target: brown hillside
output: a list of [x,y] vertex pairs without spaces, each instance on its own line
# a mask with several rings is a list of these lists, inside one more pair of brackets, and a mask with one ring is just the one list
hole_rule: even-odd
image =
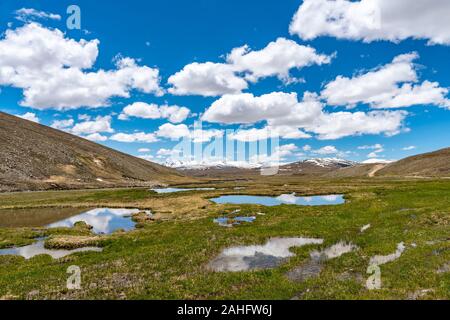
[[450,177],[450,148],[444,149],[429,153],[414,156],[389,164],[383,169],[377,172],[376,176],[384,176],[427,177]]
[[176,171],[111,149],[73,135],[0,112],[0,191],[59,189],[134,186],[148,186],[168,183],[185,182],[191,180]]
[[331,178],[354,178],[373,177],[380,168],[386,166],[383,164],[359,164],[354,166],[343,168],[338,169],[328,173],[324,175],[324,177]]

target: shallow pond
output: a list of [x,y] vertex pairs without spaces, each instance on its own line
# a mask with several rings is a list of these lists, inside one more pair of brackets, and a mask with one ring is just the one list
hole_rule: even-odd
[[406,249],[406,248],[403,242],[397,245],[397,249],[394,253],[387,255],[384,256],[380,255],[375,256],[370,259],[369,265],[374,265],[378,266],[394,261],[400,257]]
[[355,245],[342,241],[322,250],[315,250],[310,253],[310,257],[309,261],[298,266],[286,273],[287,278],[292,281],[297,282],[302,282],[308,279],[313,278],[319,276],[324,266],[325,261],[341,257],[343,255],[351,252],[359,248]]
[[288,258],[294,256],[294,255],[289,249],[293,247],[298,247],[315,244],[322,244],[324,239],[304,238],[272,238],[263,245],[238,246],[229,248],[222,251],[220,255],[210,262],[208,266],[211,270],[219,272],[234,272],[252,270],[273,268],[276,267],[282,263]]
[[0,249],[0,255],[15,255],[24,257],[25,259],[29,259],[35,256],[44,254],[49,255],[54,259],[58,259],[77,252],[84,252],[89,251],[100,252],[104,249],[96,247],[87,247],[71,250],[49,250],[44,247],[44,240],[42,239],[35,243],[27,246],[5,249]]
[[122,229],[126,231],[134,230],[136,223],[131,219],[131,215],[138,213],[140,209],[122,209],[100,208],[97,209],[93,209],[75,216],[47,225],[48,228],[65,227],[73,227],[76,222],[83,221],[93,227],[93,232],[99,234],[110,234],[117,230]]
[[216,189],[214,188],[160,188],[156,189],[151,189],[151,190],[161,194],[168,193],[184,192],[191,191],[211,191]]
[[0,228],[42,227],[55,222],[60,221],[87,211],[89,209],[83,208],[65,208],[50,207],[46,208],[38,208],[16,209],[0,209]]
[[298,197],[294,194],[284,194],[277,197],[267,196],[238,195],[228,195],[222,196],[215,198],[209,199],[218,204],[255,204],[267,206],[275,206],[283,204],[288,204],[308,206],[333,205],[337,205],[345,203],[343,195],[328,195],[316,196]]
[[240,216],[236,217],[223,217],[217,218],[213,220],[214,222],[221,226],[230,227],[234,225],[238,225],[242,223],[242,222],[251,223],[255,221],[256,219],[256,217],[243,217]]
[[119,229],[127,231],[131,230],[135,228],[135,222],[132,222],[131,215],[142,211],[138,209],[121,209],[101,208],[91,209],[69,208],[39,208],[36,209],[0,210],[0,228],[40,227],[56,228],[57,227],[72,227],[77,221],[83,221],[93,227],[93,232],[99,234],[109,234]]

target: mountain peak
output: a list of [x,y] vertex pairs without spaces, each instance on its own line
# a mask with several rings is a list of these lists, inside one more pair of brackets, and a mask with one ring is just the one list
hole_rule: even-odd
[[318,166],[326,168],[329,167],[348,167],[353,166],[357,164],[357,162],[352,161],[344,159],[334,158],[312,158],[314,159],[309,159],[302,161],[305,163],[309,163]]
[[164,166],[181,170],[197,170],[220,169],[233,168],[252,169],[259,168],[263,165],[256,163],[251,163],[244,161],[235,161],[213,160],[204,160],[198,161],[194,160],[172,159],[168,159],[164,164]]
[[[261,163],[253,163],[245,161],[204,160],[200,161],[176,159],[168,159],[163,165],[180,170],[197,170],[220,169],[227,169],[231,168],[244,169],[258,169],[265,165]],[[296,162],[289,164],[282,163],[279,167],[286,168],[302,163],[324,168],[338,168],[356,165],[357,163],[352,161],[335,158],[314,158],[312,159],[308,159],[300,162]]]

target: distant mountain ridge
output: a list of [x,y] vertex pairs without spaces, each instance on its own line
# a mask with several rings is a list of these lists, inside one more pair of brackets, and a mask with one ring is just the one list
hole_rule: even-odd
[[[265,165],[261,163],[251,163],[243,161],[197,161],[185,161],[178,159],[169,159],[163,164],[166,166],[171,168],[175,168],[179,170],[201,170],[227,168],[253,169],[257,169],[262,167]],[[358,163],[348,160],[341,159],[335,158],[314,158],[298,162],[287,164],[279,164],[283,167],[287,167],[297,165],[302,163],[306,163],[317,166],[325,168],[330,167],[345,167],[355,165]]]
[[[397,177],[450,177],[450,148],[447,148],[433,152],[410,157],[397,161],[391,161],[380,159],[374,159],[360,163],[344,159],[332,158],[316,158],[304,160],[279,166],[277,175],[289,175],[309,177],[335,178],[382,177],[394,176]],[[171,163],[170,166],[188,175],[199,177],[233,177],[238,176],[244,178],[250,178],[259,174],[259,170],[262,166],[257,164],[253,164],[234,162],[208,162],[200,163],[184,162]]]
[[[13,191],[59,189],[103,188],[110,187],[151,186],[170,184],[190,183],[197,181],[197,177],[210,178],[224,177],[231,180],[247,180],[261,177],[260,172],[261,164],[242,162],[226,162],[218,161],[192,162],[175,161],[166,163],[170,168],[125,154],[70,134],[13,116],[0,112],[0,192]],[[418,155],[391,163],[360,164],[349,160],[333,158],[321,158],[309,159],[279,166],[277,175],[288,175],[311,178],[398,177],[450,177],[450,147],[433,152]]]
[[[198,177],[205,177],[209,178],[220,177],[240,177],[245,179],[260,175],[260,168],[267,168],[268,166],[261,163],[255,163],[232,161],[189,161],[185,161],[177,159],[173,159],[165,162],[165,165],[175,169],[187,175]],[[315,158],[287,164],[281,163],[275,172],[279,175],[320,175],[341,168],[357,165],[357,163],[349,160],[333,158]]]
[[312,159],[308,159],[303,161],[303,163],[309,163],[314,164],[321,167],[340,167],[338,168],[347,167],[353,166],[359,163],[350,160],[335,158],[314,158]]
[[280,174],[301,175],[322,175],[327,173],[333,171],[343,168],[351,167],[356,165],[359,163],[348,160],[335,158],[313,158],[281,166],[279,170]]
[[131,156],[64,132],[0,112],[0,191],[88,188],[98,188],[128,186],[142,186],[193,181],[175,170]]
[[259,168],[263,165],[256,163],[241,162],[235,161],[230,162],[224,161],[186,161],[178,159],[168,159],[164,164],[164,166],[175,169],[180,170],[197,170],[220,169],[235,168],[248,169],[252,169]]

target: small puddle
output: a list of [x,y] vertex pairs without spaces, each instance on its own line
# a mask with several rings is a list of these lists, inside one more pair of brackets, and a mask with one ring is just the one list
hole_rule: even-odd
[[358,249],[359,248],[355,245],[341,241],[334,245],[323,250],[319,251],[315,250],[310,255],[312,259],[317,260],[322,260],[320,261],[328,260],[340,257],[344,254],[349,253],[353,251]]
[[340,257],[340,256],[358,249],[359,248],[351,243],[342,242],[342,241],[336,244],[322,250],[321,251],[315,250],[310,253],[311,258],[308,262],[289,271],[286,275],[289,280],[297,282],[301,282],[311,278],[317,277],[321,272],[323,268],[323,262]]
[[218,204],[254,204],[268,206],[274,206],[286,204],[309,206],[334,205],[337,205],[345,203],[343,195],[329,195],[319,196],[297,197],[294,192],[293,194],[284,194],[277,197],[265,196],[237,195],[226,195],[215,198],[209,199]]
[[380,278],[381,272],[379,266],[396,260],[401,257],[401,256],[406,249],[406,247],[403,242],[402,242],[397,245],[397,248],[395,252],[391,254],[382,256],[382,255],[373,256],[370,260],[369,265],[367,269],[367,274],[374,274],[368,278],[366,282],[366,288],[369,290],[374,290],[381,289],[381,276]]
[[299,247],[312,244],[323,244],[323,239],[303,238],[274,238],[269,240],[266,244],[262,245],[239,246],[233,247],[223,250],[221,254],[209,263],[208,268],[217,272],[233,272],[264,269],[275,268],[284,262],[286,258],[292,257],[294,255],[289,249],[293,247]]
[[137,209],[121,209],[101,208],[97,208],[72,217],[62,220],[47,225],[48,228],[67,227],[69,228],[73,227],[76,222],[82,221],[93,227],[93,232],[97,234],[110,234],[120,229],[127,231],[134,230],[136,223],[131,219],[131,215],[141,212],[141,210]]
[[247,223],[251,223],[255,221],[256,219],[256,217],[246,217],[240,216],[238,217],[223,217],[214,219],[213,222],[216,223],[221,226],[226,227],[231,227],[234,225],[239,225],[243,222]]
[[399,258],[402,255],[406,248],[403,242],[397,245],[397,250],[392,254],[383,256],[379,255],[375,256],[370,259],[369,265],[374,265],[378,266],[394,261]]
[[[109,234],[119,229],[129,231],[135,228],[135,222],[131,220],[131,215],[142,211],[138,209],[123,209],[101,208],[90,209],[70,208],[56,208],[38,208],[7,210],[4,209],[0,210],[0,228],[44,227],[50,228],[63,227],[72,228],[77,221],[83,221],[93,227],[93,232],[99,234]],[[151,211],[143,211],[148,214],[151,215]]]
[[72,250],[49,250],[44,247],[44,241],[46,240],[41,239],[35,243],[27,246],[11,248],[7,249],[0,249],[0,255],[12,255],[21,256],[28,260],[29,259],[42,254],[46,255],[50,255],[53,259],[57,259],[79,252],[85,252],[89,251],[96,252],[100,252],[104,249],[97,247],[88,247],[80,248]]
[[[142,211],[138,209],[123,209],[97,208],[46,225],[47,228],[52,228],[65,227],[70,228],[74,227],[75,223],[82,221],[91,226],[94,233],[99,234],[110,234],[120,229],[121,230],[129,231],[134,229],[136,224],[132,219],[131,216]],[[45,249],[44,245],[45,239],[38,239],[37,242],[27,246],[4,249],[0,249],[0,255],[17,255],[29,259],[37,255],[46,254],[56,259],[78,252],[92,251],[97,252],[102,251],[102,248],[94,247],[87,247],[70,250]],[[143,211],[150,215],[151,211]],[[51,208],[52,213],[56,208]],[[46,215],[46,219],[50,218]],[[33,221],[34,224],[38,222]]]
[[217,190],[214,188],[160,188],[156,189],[150,189],[153,191],[160,194],[171,193],[183,192],[192,191],[208,191]]

